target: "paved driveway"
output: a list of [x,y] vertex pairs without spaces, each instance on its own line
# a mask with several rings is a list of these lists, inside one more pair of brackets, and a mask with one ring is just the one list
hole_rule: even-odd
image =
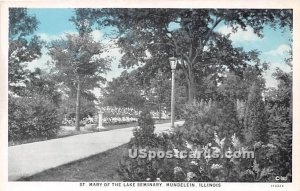
[[[31,143],[8,147],[8,180],[11,181],[16,180],[22,177],[26,177],[43,171],[52,168],[65,164],[94,155],[119,146],[128,142],[132,136],[132,131],[134,127],[119,129],[108,131],[78,135],[62,138],[39,142]],[[156,125],[156,133],[169,130],[170,128],[170,123]],[[184,122],[178,122],[175,124],[181,124]]]

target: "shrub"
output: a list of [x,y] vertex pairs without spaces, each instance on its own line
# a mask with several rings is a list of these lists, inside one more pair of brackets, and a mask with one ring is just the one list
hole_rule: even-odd
[[[150,160],[147,158],[138,158],[140,157],[133,158],[129,157],[129,154],[127,154],[119,161],[119,168],[118,172],[124,181],[180,181],[178,176],[175,176],[174,172],[174,168],[180,163],[185,161],[175,158],[155,158]],[[130,143],[129,149],[146,149],[146,151],[166,151],[174,147],[173,143],[177,144],[174,140],[173,142],[172,139],[177,137],[171,135],[165,134],[155,135],[157,134],[151,134],[147,141],[143,142],[142,143],[142,139],[136,139],[136,136]]]
[[267,127],[265,119],[265,112],[264,103],[262,97],[262,93],[259,87],[255,82],[251,87],[250,90],[246,104],[244,120],[244,135],[246,142],[251,143],[255,142],[256,141],[267,141]]
[[[249,143],[244,143],[235,132],[231,133],[227,128],[212,126],[219,123],[213,119],[218,111],[220,116],[224,110],[219,110],[218,106],[213,101],[207,102],[194,103],[187,106],[187,110],[185,114],[186,122],[182,127],[175,128],[172,132],[160,134],[154,134],[153,122],[149,113],[144,113],[140,119],[140,127],[134,132],[134,138],[130,141],[129,148],[134,149],[146,149],[146,151],[167,151],[172,150],[174,158],[165,158],[132,158],[127,155],[122,158],[119,164],[119,173],[124,181],[194,181],[205,182],[209,181],[240,182],[265,182],[274,181],[277,174],[277,164],[273,161],[276,161],[280,149],[277,145],[270,143],[266,144],[261,141]],[[225,152],[235,152],[250,151],[254,152],[254,158],[229,158],[223,157],[213,158],[211,154],[205,155],[199,158],[193,157],[181,158],[177,153],[181,151],[207,151],[208,149],[225,156]]]
[[[273,145],[262,145],[261,142],[258,142],[254,145],[247,147],[237,138],[235,134],[228,138],[220,138],[215,131],[214,137],[209,144],[203,146],[202,149],[204,151],[209,149],[213,150],[223,156],[225,156],[225,152],[229,152],[254,151],[254,158],[224,158],[226,157],[213,158],[211,154],[206,155],[206,156],[199,159],[189,159],[188,165],[184,169],[184,173],[186,174],[190,173],[194,174],[193,181],[207,181],[244,182],[242,181],[251,182],[259,182],[268,181],[274,178],[272,173],[273,169],[272,165],[270,163],[266,162],[265,157],[271,157],[275,154]],[[191,150],[195,151],[200,148],[186,141],[186,150]]]
[[[283,176],[287,176],[289,181],[293,180],[292,179],[292,148],[293,110],[293,95],[292,86],[293,88],[292,72],[286,73],[281,70],[277,68],[277,71],[272,75],[277,79],[279,83],[277,88],[273,88],[268,91],[266,95],[267,110],[267,114],[268,132],[269,142],[277,146],[278,148],[278,152],[273,160],[273,163],[276,164],[275,173],[279,174]],[[287,61],[291,61],[290,59]]]
[[155,144],[156,137],[154,133],[155,128],[154,123],[154,121],[149,111],[142,111],[138,120],[138,127],[134,129],[133,134],[134,136],[130,142],[131,145],[143,146],[154,146]]
[[[159,178],[162,178],[162,181],[173,180],[173,177],[171,172],[175,165],[172,159],[157,159],[149,160],[146,158],[130,158],[128,154],[123,157],[119,163],[119,168],[118,172],[121,177],[126,181],[155,181]],[[158,135],[154,133],[154,121],[149,111],[142,111],[138,121],[139,127],[135,129],[133,133],[134,137],[130,141],[128,149],[146,149],[147,151],[154,150],[165,150],[172,148],[172,143],[169,138],[170,136],[166,134]]]
[[234,132],[237,136],[240,136],[241,132],[237,111],[236,104],[228,100],[227,104],[222,104],[221,102],[211,101],[206,102],[204,101],[187,104],[184,112],[184,116],[185,122],[182,128],[176,129],[183,134],[186,139],[193,143],[203,145],[208,143],[214,136],[215,131],[219,132],[220,136],[225,137],[231,136]]
[[25,140],[32,138],[47,138],[55,136],[59,128],[60,123],[61,119],[59,116],[57,109],[52,102],[40,95],[35,95],[32,97],[9,97],[9,110],[8,112],[9,116],[8,127],[8,131],[9,141]]
[[271,160],[276,166],[275,170],[277,174],[279,174],[283,176],[287,176],[290,181],[292,177],[292,120],[289,114],[289,108],[282,106],[275,105],[268,108],[268,123],[269,129],[268,133],[269,137],[269,142],[275,145],[278,149],[276,155],[277,156]]
[[[124,181],[178,181],[183,182],[187,181],[208,182],[206,181],[215,182],[223,181],[226,182],[266,182],[275,181],[274,164],[270,162],[272,158],[276,157],[277,147],[271,144],[263,145],[262,142],[256,142],[254,145],[246,146],[234,135],[229,138],[220,138],[216,132],[214,134],[214,138],[210,140],[210,143],[205,145],[197,145],[184,140],[176,131],[175,133],[157,135],[153,141],[155,140],[156,146],[150,146],[148,145],[144,147],[136,145],[130,147],[138,149],[144,148],[148,151],[162,151],[173,150],[174,158],[153,158],[150,160],[147,158],[131,158],[127,155],[122,158],[119,164],[119,173]],[[253,151],[255,158],[228,158],[222,157],[218,158],[214,158],[209,154],[204,157],[198,158],[181,158],[175,153],[181,151],[205,151],[209,149],[214,150],[224,156],[225,152],[232,151],[230,152]]]
[[[76,98],[68,98],[62,100],[62,104],[60,105],[59,110],[60,114],[64,116],[66,119],[70,121],[71,123],[64,121],[66,124],[71,125],[75,125],[76,107]],[[94,102],[89,100],[85,98],[81,98],[80,119],[81,120],[90,116],[94,116],[95,112],[96,114],[98,110],[96,109],[95,104]],[[71,122],[73,120],[74,118],[74,122]]]

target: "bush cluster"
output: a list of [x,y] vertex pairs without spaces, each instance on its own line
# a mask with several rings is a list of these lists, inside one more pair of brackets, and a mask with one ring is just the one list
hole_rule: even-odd
[[[172,132],[160,134],[155,134],[153,122],[150,113],[143,112],[139,120],[139,128],[134,131],[134,137],[130,140],[129,149],[145,149],[148,151],[166,151],[171,150],[175,153],[179,151],[188,151],[205,150],[209,149],[221,153],[239,151],[254,151],[254,158],[211,158],[210,156],[199,158],[180,158],[180,156],[173,158],[155,158],[150,160],[147,158],[131,158],[127,155],[122,158],[119,164],[119,174],[126,181],[198,181],[253,182],[274,182],[277,175],[287,176],[289,181],[291,181],[291,152],[289,142],[292,136],[288,133],[284,132],[285,136],[284,140],[278,138],[281,133],[272,133],[276,127],[270,128],[267,124],[277,126],[277,130],[282,129],[284,120],[275,115],[273,110],[268,119],[263,114],[264,120],[269,121],[261,128],[267,128],[269,136],[265,140],[255,133],[260,127],[256,127],[257,121],[261,122],[257,115],[253,117],[252,113],[247,110],[247,102],[243,103],[239,101],[232,105],[230,109],[226,111],[222,105],[212,101],[206,102],[195,102],[186,106],[185,118],[186,120],[185,125],[175,128]],[[251,140],[244,137],[249,135],[244,133],[246,128],[252,128],[253,132]],[[248,117],[247,122],[245,122],[245,117]],[[228,120],[235,116],[234,120]]]
[[8,115],[9,113],[8,126],[8,135],[9,141],[13,141],[26,140],[32,138],[49,138],[55,136],[59,128],[61,122],[61,118],[55,106],[52,102],[40,95],[35,95],[31,97],[9,97],[9,108]]
[[[170,159],[160,159],[150,160],[138,158],[130,158],[128,154],[123,157],[119,163],[119,175],[126,181],[155,181],[161,177],[163,181],[173,180],[174,178],[171,172],[175,165]],[[133,149],[146,148],[147,151],[154,150],[166,150],[171,148],[171,143],[169,135],[166,134],[158,135],[154,133],[155,128],[154,125],[154,121],[149,111],[143,111],[140,115],[138,122],[139,126],[134,131],[134,137],[130,140],[128,149]]]

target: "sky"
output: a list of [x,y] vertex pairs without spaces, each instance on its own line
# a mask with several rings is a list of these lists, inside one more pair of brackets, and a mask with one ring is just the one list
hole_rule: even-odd
[[[230,38],[233,42],[233,45],[237,47],[242,47],[246,50],[256,49],[261,52],[260,58],[262,61],[270,63],[268,71],[264,74],[266,79],[266,87],[276,87],[277,81],[271,76],[277,67],[287,72],[292,69],[284,63],[284,59],[288,56],[289,46],[292,35],[289,30],[282,31],[281,29],[275,30],[265,26],[264,32],[264,37],[260,38],[253,33],[253,29],[248,27],[246,31],[240,29],[235,33],[231,34]],[[42,9],[28,9],[29,14],[36,16],[40,23],[38,28],[35,33],[40,36],[44,40],[49,42],[52,40],[62,38],[65,33],[76,33],[75,27],[69,20],[74,14],[74,9]],[[107,54],[115,58],[111,65],[111,70],[105,77],[109,80],[119,76],[124,69],[118,67],[120,59],[122,55],[117,47],[111,48]],[[47,68],[46,62],[51,59],[47,54],[45,47],[42,51],[43,55],[38,59],[27,65],[31,68],[38,67],[43,68]],[[95,41],[108,41],[103,37],[104,31],[95,30],[92,32]],[[215,29],[222,34],[230,34],[232,29],[224,25],[221,25]]]

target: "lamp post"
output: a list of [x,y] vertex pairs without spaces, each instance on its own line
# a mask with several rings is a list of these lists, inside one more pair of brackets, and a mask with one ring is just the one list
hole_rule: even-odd
[[171,99],[171,127],[174,127],[175,115],[175,72],[177,63],[177,59],[174,57],[170,57],[169,60],[171,68],[172,74],[172,82]]

